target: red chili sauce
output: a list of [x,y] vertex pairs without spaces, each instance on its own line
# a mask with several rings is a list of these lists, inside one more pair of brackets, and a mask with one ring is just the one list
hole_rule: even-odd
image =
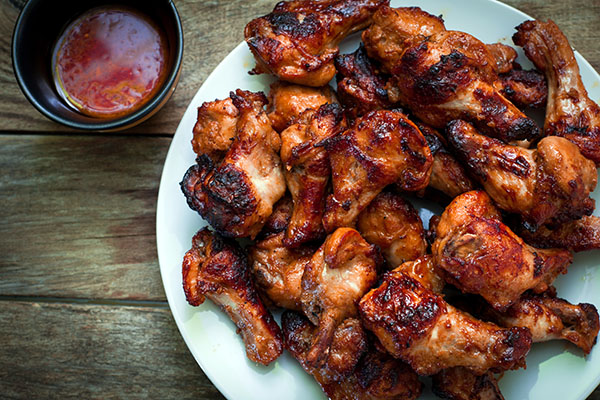
[[60,37],[54,50],[53,63],[54,79],[59,92],[69,104],[84,114],[101,118],[113,118],[127,114],[137,109],[153,97],[165,80],[167,60],[166,42],[161,32],[149,18],[132,10],[114,7],[115,8],[96,8],[84,14],[71,23]]

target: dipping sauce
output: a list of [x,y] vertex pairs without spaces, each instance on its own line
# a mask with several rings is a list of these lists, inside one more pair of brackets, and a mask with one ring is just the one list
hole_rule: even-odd
[[58,91],[67,103],[86,115],[102,118],[113,118],[122,116],[136,110],[153,97],[165,80],[167,69],[167,50],[166,41],[161,32],[149,18],[135,11],[119,7],[103,7],[90,10],[78,18],[66,28],[57,43],[53,53],[53,68],[54,80]]

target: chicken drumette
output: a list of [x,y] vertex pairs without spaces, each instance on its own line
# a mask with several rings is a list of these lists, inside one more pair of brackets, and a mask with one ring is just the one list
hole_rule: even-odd
[[316,367],[321,365],[325,359],[336,328],[346,318],[358,316],[357,306],[359,299],[373,286],[377,278],[377,270],[381,262],[381,257],[375,247],[367,243],[356,230],[348,228],[339,228],[325,240],[324,244],[319,248],[305,268],[302,280],[301,302],[303,311],[312,323],[319,326],[310,349],[307,353],[306,360],[309,365]]
[[333,104],[338,102],[335,94],[331,87],[327,85],[320,87],[310,87],[292,84],[281,81],[277,81],[271,85],[268,97],[269,103],[267,109],[269,118],[273,127],[277,132],[281,132],[293,123],[294,123],[301,113],[308,109],[317,109],[321,106],[328,103]]
[[438,268],[445,280],[465,292],[481,295],[495,309],[503,311],[519,300],[524,292],[531,289],[537,293],[545,292],[559,274],[564,273],[573,258],[569,251],[561,249],[537,249],[528,245],[505,225],[501,221],[488,196],[483,192],[469,192],[455,198],[445,210],[436,229],[436,238],[432,246],[432,252]]
[[279,357],[283,350],[283,344],[280,330],[270,312],[265,308],[258,295],[251,277],[249,264],[245,254],[236,242],[221,237],[204,228],[195,235],[192,240],[192,248],[185,254],[182,265],[183,287],[188,303],[194,306],[200,305],[207,298],[220,307],[227,313],[237,327],[245,344],[247,357],[252,361],[267,365]]
[[520,215],[529,228],[533,230],[543,224],[551,222],[559,223],[590,214],[594,208],[594,201],[589,196],[596,186],[597,180],[597,172],[593,162],[585,158],[574,144],[563,138],[555,136],[543,138],[534,150],[505,144],[498,140],[479,134],[471,124],[458,120],[450,123],[446,131],[449,142],[470,173],[479,181],[498,207],[506,211]]
[[284,244],[289,247],[296,247],[304,243],[324,238],[325,234],[322,221],[325,208],[325,203],[331,170],[326,149],[322,146],[315,146],[320,142],[335,135],[344,128],[343,110],[338,104],[326,104],[315,110],[310,109],[303,112],[296,123],[290,126],[281,133],[282,146],[281,151],[281,158],[285,168],[285,178],[294,203],[294,209],[285,235]]
[[352,226],[361,211],[388,185],[394,183],[403,191],[419,191],[428,185],[433,160],[427,142],[417,127],[402,112],[382,110],[371,112],[355,121],[351,128],[327,141],[325,145],[328,151],[332,170],[333,194],[328,197],[323,222],[326,231],[331,233],[336,227]]
[[556,24],[550,20],[546,22],[534,20],[525,22],[517,27],[517,33],[512,37],[515,44],[522,46],[527,56],[539,70],[544,71],[547,79],[548,87],[548,97],[544,127],[544,135],[564,137],[577,145],[584,156],[594,161],[596,165],[600,165],[600,106],[590,99],[581,79],[579,68],[572,49],[567,39]]
[[[498,79],[498,73],[506,71],[505,51],[502,45],[494,45],[493,51],[480,41],[467,33],[446,30],[442,19],[427,13],[416,7],[393,9],[384,5],[373,15],[373,24],[361,35],[369,55],[381,62],[383,68],[392,75],[388,92],[390,100],[399,102],[410,109],[419,119],[436,128],[442,128],[451,120],[460,118],[471,121],[485,134],[507,141],[536,138],[540,133],[536,124],[507,99],[502,94],[495,86]],[[495,55],[500,55],[500,60],[496,59]]]
[[379,6],[389,3],[389,0],[295,0],[279,2],[270,14],[250,21],[245,28],[245,40],[258,63],[252,73],[270,73],[285,81],[315,87],[326,85],[335,76],[334,58],[338,53],[338,43],[348,35],[364,28],[370,24],[372,15]]
[[216,163],[206,154],[199,156],[196,164],[188,169],[181,183],[181,187],[187,199],[188,205],[195,210],[221,234],[228,237],[255,237],[271,213],[273,204],[284,195],[286,187],[281,161],[278,153],[281,145],[280,137],[272,128],[263,108],[266,103],[266,97],[261,93],[238,90],[230,95],[233,105],[239,112],[236,127],[236,136],[223,159]]
[[379,194],[359,216],[357,222],[357,229],[368,242],[378,246],[386,260],[390,269],[395,268],[406,261],[415,260],[426,253],[427,247],[423,225],[418,213],[410,203],[397,194],[389,191],[385,191]]
[[519,233],[528,244],[541,248],[565,248],[577,252],[595,249],[600,249],[600,217],[594,216],[585,216],[580,219],[567,222],[556,227],[541,226],[536,232],[531,232],[526,229],[522,229]]

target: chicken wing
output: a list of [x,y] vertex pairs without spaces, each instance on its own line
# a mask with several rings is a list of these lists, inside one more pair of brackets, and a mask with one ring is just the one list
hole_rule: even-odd
[[504,327],[524,327],[530,330],[533,342],[542,342],[550,340],[562,339],[567,340],[582,349],[588,355],[596,341],[600,325],[598,313],[594,305],[586,303],[572,304],[565,300],[556,297],[551,289],[549,294],[545,293],[541,295],[526,294],[504,312],[499,312],[484,304],[479,305],[483,308],[479,312],[483,318],[490,320]]
[[480,321],[446,303],[444,299],[425,287],[417,280],[412,278],[400,271],[394,270],[384,275],[382,284],[365,295],[361,300],[359,306],[361,319],[365,327],[375,333],[380,342],[390,354],[405,361],[420,375],[432,375],[444,369],[459,366],[467,367],[477,374],[482,374],[492,368],[501,371],[524,365],[524,358],[531,346],[531,335],[526,328],[503,329],[493,324]]
[[446,284],[438,272],[432,255],[424,255],[413,261],[407,261],[396,268],[395,271],[402,272],[406,275],[418,281],[426,288],[437,294],[441,294]]
[[427,142],[416,126],[402,112],[382,110],[371,112],[357,120],[351,128],[327,141],[325,145],[329,154],[332,173],[333,194],[328,197],[323,222],[326,231],[331,233],[336,227],[352,226],[359,215],[385,186],[394,183],[403,191],[419,191],[428,185],[433,160]]
[[292,84],[282,81],[277,81],[271,85],[268,97],[269,103],[267,109],[269,118],[273,127],[277,132],[281,132],[294,122],[299,116],[303,112],[308,109],[317,109],[321,106],[328,103],[331,104],[338,102],[335,94],[331,87],[327,85],[320,87],[310,87]]
[[500,311],[504,311],[519,299],[524,292],[531,289],[537,293],[545,292],[559,274],[564,273],[572,260],[572,255],[569,251],[561,249],[537,249],[528,245],[496,217],[480,216],[477,209],[493,209],[490,199],[481,191],[477,196],[468,193],[455,198],[444,212],[436,229],[436,238],[432,246],[432,251],[436,264],[444,279],[464,292],[481,295],[491,306]]
[[207,155],[214,162],[219,162],[230,148],[232,143],[236,136],[236,128],[239,116],[239,112],[232,102],[231,98],[227,98],[223,100],[217,100],[210,102],[204,102],[198,109],[197,121],[193,129],[192,149],[198,156]]
[[545,73],[548,86],[548,97],[544,127],[544,134],[548,136],[561,136],[576,144],[583,155],[600,165],[600,106],[590,99],[581,79],[579,68],[572,49],[566,37],[552,20],[546,22],[535,20],[524,22],[516,28],[518,32],[512,37],[515,44],[522,46],[527,56],[537,68]]
[[306,362],[306,356],[314,337],[316,328],[303,316],[291,311],[286,311],[282,316],[282,328],[286,347],[299,362],[307,372],[313,375],[329,399],[334,400],[412,400],[417,398],[421,392],[422,386],[414,372],[405,364],[371,348],[367,350],[365,335],[357,319],[349,319],[337,328],[332,345],[332,349],[324,366],[320,368],[310,367]]
[[285,176],[288,188],[293,198],[294,207],[284,240],[284,244],[289,247],[296,247],[304,243],[325,238],[325,232],[322,221],[325,208],[325,203],[331,170],[326,149],[321,146],[317,147],[316,144],[338,133],[345,125],[342,108],[336,104],[326,104],[315,110],[310,109],[301,114],[297,122],[286,129],[281,133],[282,146],[281,151],[281,158],[285,168]]
[[205,155],[198,157],[197,163],[187,171],[181,183],[181,187],[189,206],[207,220],[217,232],[228,237],[255,237],[271,213],[273,204],[284,195],[286,188],[282,165],[278,154],[281,143],[279,135],[273,130],[263,108],[266,103],[264,94],[238,90],[230,95],[233,103],[240,112],[236,126],[236,137],[223,159],[218,164],[213,162],[211,158]]
[[379,194],[358,217],[357,224],[357,229],[366,241],[379,247],[391,270],[406,261],[415,260],[426,253],[427,247],[423,225],[418,213],[410,203],[397,194],[387,191]]
[[498,140],[481,135],[467,122],[458,120],[450,123],[446,131],[449,142],[470,173],[479,181],[496,204],[503,210],[520,215],[529,228],[533,230],[543,224],[551,222],[559,223],[591,214],[594,208],[594,200],[589,197],[597,182],[597,171],[593,162],[585,158],[574,144],[563,138],[554,136],[543,138],[538,144],[536,149],[525,149],[520,147],[507,145]]
[[360,298],[373,286],[377,278],[377,270],[381,262],[380,256],[375,247],[367,243],[355,229],[345,228],[339,228],[325,240],[324,244],[319,248],[305,268],[302,280],[301,302],[303,311],[312,323],[319,327],[306,357],[308,365],[316,367],[321,365],[327,356],[329,346],[336,328],[344,319],[358,316],[357,305]]
[[379,6],[389,3],[389,0],[295,0],[279,2],[270,14],[250,21],[245,28],[245,40],[258,63],[251,73],[270,73],[285,81],[304,85],[317,87],[326,85],[335,75],[334,58],[338,53],[338,43],[351,33],[361,30],[370,24],[372,15]]
[[519,68],[512,68],[509,72],[499,75],[499,80],[496,86],[500,88],[501,93],[514,104],[522,109],[528,107],[535,108],[539,108],[546,105],[548,93],[548,89],[545,76],[536,70],[523,70]]
[[594,216],[585,216],[580,219],[564,223],[554,228],[550,228],[546,226],[542,226],[535,232],[531,232],[526,229],[522,229],[519,233],[528,244],[541,248],[565,248],[577,252],[595,249],[600,249],[600,217]]
[[252,361],[267,365],[279,357],[283,350],[282,336],[279,328],[269,311],[265,308],[258,295],[251,277],[249,264],[245,254],[236,242],[221,237],[204,228],[195,235],[192,240],[192,248],[185,254],[182,265],[183,287],[188,303],[194,306],[201,305],[206,297],[225,311],[235,324],[245,344],[247,357]]
[[387,80],[380,74],[373,61],[368,56],[362,43],[354,53],[341,55],[336,56],[335,60],[337,88],[337,93],[341,103],[346,108],[346,114],[351,121],[371,111],[393,108],[393,104],[389,101],[385,85]]
[[438,396],[445,399],[456,400],[504,400],[504,396],[501,394],[496,377],[491,372],[487,372],[482,375],[477,375],[468,369],[463,367],[456,367],[444,370],[434,375],[432,379],[432,390]]
[[540,132],[536,124],[500,93],[495,86],[498,77],[499,67],[505,70],[485,44],[467,33],[446,30],[442,20],[415,7],[399,8],[382,7],[373,15],[373,24],[361,34],[368,54],[381,62],[384,69],[391,73],[388,94],[392,102],[398,102],[411,110],[416,117],[435,128],[442,129],[451,120],[464,119],[472,122],[487,135],[507,141],[536,138]]

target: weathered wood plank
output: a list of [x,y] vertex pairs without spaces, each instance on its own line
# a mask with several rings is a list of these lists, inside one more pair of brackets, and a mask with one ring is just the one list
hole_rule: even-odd
[[[184,61],[181,79],[175,94],[163,110],[139,127],[134,128],[129,132],[146,133],[160,133],[173,134],[189,102],[208,75],[233,48],[243,40],[243,28],[250,19],[268,12],[276,2],[275,0],[245,1],[211,1],[177,0],[176,4],[181,15],[185,34]],[[37,131],[63,131],[67,129],[47,120],[28,103],[20,91],[13,75],[10,54],[10,38],[22,1],[0,0],[0,84],[3,88],[0,92],[0,130]],[[596,29],[600,21],[600,1],[583,2],[576,0],[506,0],[505,2],[537,18],[555,20],[568,36],[572,44],[596,69],[600,71],[600,30]]]
[[0,135],[0,256],[0,295],[68,297],[76,298],[165,300],[156,253],[155,222],[156,202],[160,177],[170,138],[125,136],[116,137],[98,136],[68,136]]
[[2,350],[0,354],[0,397],[7,399],[59,399],[70,398],[93,399],[171,399],[219,399],[223,398],[202,372],[189,352],[174,323],[168,308],[160,308],[52,303],[33,303],[0,301],[0,336],[2,340]]

